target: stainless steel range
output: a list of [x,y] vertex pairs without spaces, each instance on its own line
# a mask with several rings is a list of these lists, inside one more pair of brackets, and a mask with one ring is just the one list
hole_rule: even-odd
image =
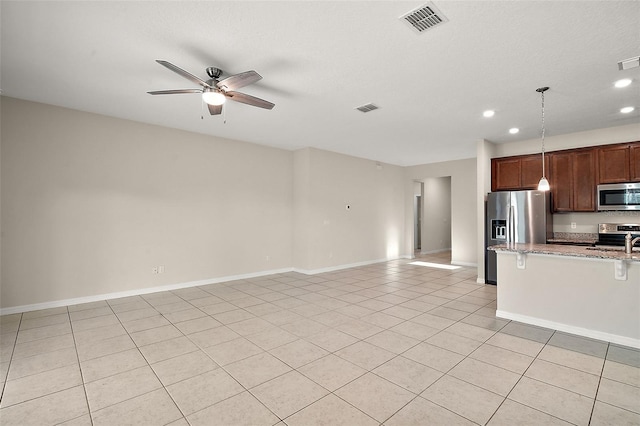
[[602,246],[624,246],[625,242],[625,237],[627,233],[631,232],[633,238],[640,237],[640,224],[598,224],[598,231],[599,239],[597,245]]

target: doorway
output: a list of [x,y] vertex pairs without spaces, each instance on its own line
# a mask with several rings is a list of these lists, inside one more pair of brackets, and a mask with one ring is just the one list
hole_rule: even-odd
[[428,254],[442,252],[451,250],[452,243],[451,234],[451,176],[426,178],[421,183],[421,192],[420,203],[421,209],[420,216],[416,218],[416,222],[420,222],[420,232],[419,241],[416,237],[415,241],[419,243],[419,249],[421,254]]

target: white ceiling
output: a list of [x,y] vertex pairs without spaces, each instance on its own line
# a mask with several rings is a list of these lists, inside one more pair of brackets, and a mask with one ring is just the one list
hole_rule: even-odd
[[[433,1],[450,21],[419,35],[398,18],[427,1],[170,1],[166,2],[144,1],[1,1],[1,89],[3,95],[196,132],[293,150],[309,146],[399,165],[411,165],[474,157],[477,139],[503,143],[540,137],[540,97],[535,88],[551,86],[545,96],[547,136],[640,122],[640,68],[619,72],[617,61],[640,55],[640,1]],[[165,59],[205,80],[207,66],[217,66],[229,74],[255,69],[264,79],[240,90],[277,104],[271,111],[231,102],[225,105],[226,117],[201,116],[202,106],[199,95],[150,96],[146,91],[196,87],[191,83],[156,63],[156,59]],[[372,101],[381,109],[364,114],[353,108]],[[613,89],[613,82],[624,77],[635,79],[627,89]],[[632,114],[622,115],[618,109],[631,104],[638,108]],[[496,109],[493,119],[482,118],[484,109]],[[513,126],[522,129],[515,137],[506,131]]]

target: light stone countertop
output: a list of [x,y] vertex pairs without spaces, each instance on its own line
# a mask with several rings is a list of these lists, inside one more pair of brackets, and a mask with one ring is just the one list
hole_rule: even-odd
[[593,245],[598,242],[598,238],[584,238],[580,239],[572,238],[559,238],[555,237],[546,241],[550,244],[562,244],[589,245]]
[[591,247],[567,245],[545,244],[523,244],[518,243],[514,244],[506,244],[487,247],[491,250],[521,253],[541,254],[578,257],[612,260],[627,260],[635,262],[640,262],[640,248],[635,247],[632,254],[625,254],[623,247],[608,248],[600,247]]

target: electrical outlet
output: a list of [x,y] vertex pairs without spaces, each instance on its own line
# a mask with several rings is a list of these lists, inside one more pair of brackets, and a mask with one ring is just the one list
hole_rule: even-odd
[[571,229],[576,229],[577,227],[577,226],[576,222],[571,222]]
[[158,274],[158,267],[154,267],[156,266],[152,267],[152,274]]
[[165,268],[164,265],[160,265],[159,267],[158,265],[158,272],[159,274],[163,274],[165,272]]

